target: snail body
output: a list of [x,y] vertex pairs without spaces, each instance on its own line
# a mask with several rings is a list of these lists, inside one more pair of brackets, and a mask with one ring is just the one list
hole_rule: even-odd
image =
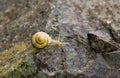
[[40,31],[42,32],[39,32],[35,33],[32,37],[32,43],[34,47],[39,48],[43,48],[49,45],[50,46],[60,46],[61,42],[57,40],[53,40],[47,33]]

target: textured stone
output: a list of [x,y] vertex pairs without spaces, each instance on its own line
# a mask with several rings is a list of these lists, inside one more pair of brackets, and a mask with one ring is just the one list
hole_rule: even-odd
[[120,48],[120,45],[112,40],[112,38],[108,32],[104,30],[100,30],[98,31],[94,31],[89,33],[88,36],[89,42],[92,49],[96,51],[94,52],[99,52],[97,53],[101,52],[102,53],[107,52],[111,52],[116,50]]
[[[21,71],[21,73],[15,73],[15,71],[11,71],[12,77],[14,76],[17,78],[54,78],[91,78],[118,78],[120,77],[120,73],[118,69],[119,68],[119,64],[114,62],[113,64],[112,61],[116,59],[119,63],[119,58],[113,58],[115,57],[119,57],[119,54],[117,55],[112,52],[113,51],[120,49],[119,44],[119,32],[118,28],[120,27],[114,28],[110,28],[110,26],[118,26],[119,22],[119,0],[108,0],[110,1],[102,0],[47,0],[10,0],[10,2],[3,2],[3,4],[7,4],[5,6],[1,5],[0,10],[1,10],[0,15],[0,49],[1,53],[5,53],[5,55],[10,52],[3,51],[10,48],[14,54],[12,59],[9,58],[13,55],[7,55],[10,57],[5,60],[3,59],[0,60],[0,67],[2,67],[7,73],[9,69],[13,69],[12,68],[11,64],[16,63],[18,62],[14,58],[18,57],[18,59],[20,59],[22,54],[24,56],[25,56],[20,63],[15,65],[15,69],[19,69],[16,71]],[[52,47],[48,47],[34,51],[33,54],[32,52],[33,46],[29,47],[31,44],[31,36],[38,31],[43,31],[48,33],[53,38],[58,39],[63,42],[67,43],[68,44],[63,44],[58,48]],[[26,50],[24,49],[17,49],[16,51],[15,43],[27,43]],[[7,70],[5,68],[3,64],[8,65]],[[32,68],[36,70],[35,71],[31,70]],[[3,73],[5,72],[1,70],[2,74]],[[0,0],[0,4],[2,4],[2,0],[1,2]],[[12,63],[11,60],[15,60]],[[21,54],[21,50],[22,50],[23,53]],[[5,76],[10,76],[8,75],[2,75]],[[30,52],[31,54],[26,54]],[[24,69],[25,70],[20,70],[20,69]],[[6,60],[8,59],[11,61]],[[4,62],[9,61],[6,63]],[[20,64],[20,67],[16,67],[19,66]],[[18,53],[18,55],[15,54]],[[90,45],[89,43],[90,40]],[[110,54],[110,59],[109,57]]]

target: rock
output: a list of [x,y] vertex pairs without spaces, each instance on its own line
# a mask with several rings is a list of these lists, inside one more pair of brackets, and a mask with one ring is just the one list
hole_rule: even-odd
[[113,38],[116,42],[120,43],[120,26],[111,25],[110,30],[111,34]]
[[[119,62],[119,54],[117,55],[111,52],[120,49],[119,38],[119,30],[113,27],[110,32],[109,30],[112,23],[116,23],[114,26],[118,26],[116,24],[119,24],[119,6],[117,0],[111,0],[107,1],[103,0],[89,0],[91,1],[85,0],[33,0],[26,0],[28,1],[20,0],[11,0],[5,4],[7,5],[0,7],[1,13],[0,11],[0,21],[3,26],[2,30],[0,32],[0,44],[5,45],[7,42],[7,46],[0,46],[1,53],[0,56],[0,74],[2,78],[6,77],[27,78],[64,78],[101,78],[120,78],[120,73],[118,69],[120,64],[111,61],[116,60]],[[58,48],[52,47],[47,47],[42,49],[38,49],[34,51],[34,49],[31,45],[31,36],[38,31],[43,31],[47,33],[52,36],[52,38],[58,39],[62,42],[68,43],[62,45]],[[19,43],[27,44],[24,48],[22,44],[19,45],[19,49],[14,45]],[[1,9],[2,7],[6,7],[2,11]],[[7,49],[10,51],[5,51]],[[118,57],[116,58],[114,59],[114,57]]]
[[120,48],[119,45],[120,47],[120,45],[112,40],[112,38],[109,33],[105,30],[97,30],[99,31],[94,31],[89,33],[88,36],[89,42],[92,49],[96,51],[95,52],[101,53],[100,52],[102,53],[107,52],[111,52],[116,50]]
[[104,55],[104,59],[106,60],[109,65],[111,65],[111,67],[115,68],[119,68],[118,69],[119,72],[120,64],[120,60],[119,62],[120,56],[119,58],[120,54],[120,51],[118,50],[116,51],[114,51],[110,53],[107,53],[107,55]]

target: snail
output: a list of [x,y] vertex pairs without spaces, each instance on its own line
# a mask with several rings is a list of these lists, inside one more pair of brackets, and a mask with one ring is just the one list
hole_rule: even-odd
[[40,31],[42,32],[39,32],[35,33],[32,37],[32,43],[34,47],[39,48],[43,48],[47,46],[54,46],[58,47],[62,44],[64,43],[62,43],[58,40],[55,40],[50,37],[47,33]]

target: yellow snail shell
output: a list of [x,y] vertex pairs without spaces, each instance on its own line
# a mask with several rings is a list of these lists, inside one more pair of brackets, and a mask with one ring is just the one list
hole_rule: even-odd
[[39,32],[35,33],[32,37],[32,42],[33,46],[35,46],[37,48],[43,48],[47,46],[48,45],[56,46],[60,46],[60,41],[56,40],[53,40],[47,33],[40,31],[42,32]]

